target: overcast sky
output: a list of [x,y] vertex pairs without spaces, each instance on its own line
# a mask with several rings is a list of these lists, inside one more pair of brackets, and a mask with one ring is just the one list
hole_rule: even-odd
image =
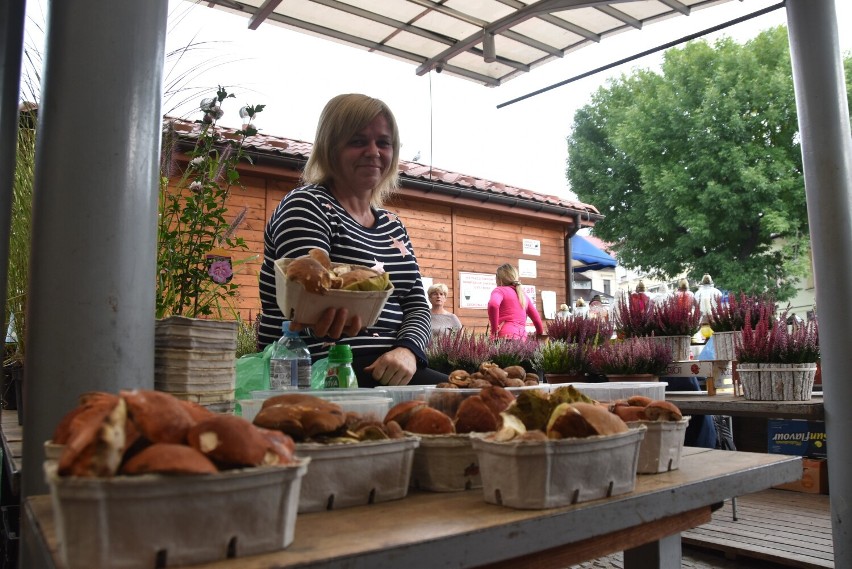
[[[201,47],[178,63],[173,59],[165,65],[172,79],[186,69],[201,65],[209,70],[192,76],[189,86],[210,88],[210,95],[220,83],[238,96],[225,106],[224,126],[239,126],[238,108],[244,104],[266,104],[257,124],[262,133],[312,142],[320,110],[331,97],[345,92],[361,92],[382,99],[393,109],[401,129],[403,159],[410,160],[419,154],[420,163],[562,197],[572,197],[565,178],[566,142],[576,110],[590,101],[591,94],[609,79],[638,68],[658,68],[663,56],[655,54],[500,109],[495,106],[595,68],[777,3],[773,0],[734,1],[648,26],[643,30],[623,33],[544,65],[495,89],[443,74],[415,75],[415,65],[265,23],[256,31],[248,30],[245,18],[184,0],[170,0],[167,52],[198,42]],[[743,42],[767,28],[785,23],[785,11],[781,9],[707,37],[712,41],[724,34]],[[845,53],[852,49],[852,0],[836,0],[841,48]],[[39,20],[44,0],[28,1],[28,26]],[[192,119],[200,117],[192,111],[200,97],[177,113]],[[164,103],[164,112],[175,111],[177,97]]]

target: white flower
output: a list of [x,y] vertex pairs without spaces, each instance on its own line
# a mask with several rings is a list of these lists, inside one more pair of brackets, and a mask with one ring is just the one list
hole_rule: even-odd
[[242,122],[246,122],[245,119],[249,118],[249,114],[248,107],[247,106],[243,106],[239,111],[239,115],[244,121]]
[[216,98],[203,98],[200,104],[200,109],[206,112],[213,109],[216,105]]
[[205,158],[200,156],[195,158],[190,161],[190,166],[195,167],[199,167],[204,164]]
[[194,181],[190,184],[189,189],[194,192],[200,192],[203,188],[203,184],[199,181]]

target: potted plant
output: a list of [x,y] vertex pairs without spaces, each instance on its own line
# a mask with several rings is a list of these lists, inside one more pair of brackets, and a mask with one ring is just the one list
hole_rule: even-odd
[[564,318],[558,318],[548,322],[546,330],[548,337],[552,340],[561,340],[567,343],[576,343],[583,344],[588,343],[599,344],[610,339],[614,330],[614,323],[608,319],[580,315],[570,315]]
[[792,400],[801,401],[810,399],[818,362],[820,357],[817,320],[801,323],[795,322],[789,325],[786,311],[773,321],[764,313],[754,327],[751,323],[751,313],[748,312],[740,340],[736,343],[737,370],[745,398],[752,400]]
[[650,336],[654,337],[655,341],[667,344],[671,349],[673,361],[684,361],[689,359],[689,349],[691,338],[699,330],[701,319],[701,313],[698,301],[691,297],[675,295],[653,304],[650,326]]
[[535,352],[539,345],[538,339],[526,337],[524,338],[501,338],[491,343],[491,350],[490,361],[505,369],[511,366],[522,366],[528,373],[534,370],[533,360]]
[[767,295],[747,295],[741,291],[738,295],[730,293],[726,299],[712,306],[708,324],[713,331],[715,359],[720,360],[736,360],[734,346],[740,337],[748,314],[752,328],[756,325],[762,316],[768,317],[770,325],[774,322],[775,304],[774,299]]
[[590,368],[593,372],[607,376],[609,381],[657,381],[660,375],[664,374],[669,364],[672,360],[671,350],[667,345],[653,342],[649,337],[633,337],[606,343],[593,349],[589,355]]
[[430,367],[445,373],[455,370],[464,370],[470,373],[475,373],[483,362],[491,361],[493,341],[486,335],[478,334],[464,329],[460,331],[448,330],[434,336],[427,351],[427,359]]
[[614,309],[614,328],[619,338],[627,338],[649,336],[651,332],[653,311],[651,303],[647,300],[647,296],[635,293],[621,295]]
[[[227,207],[227,201],[234,185],[239,186],[238,162],[244,158],[244,140],[257,133],[253,120],[264,105],[243,107],[239,112],[245,123],[234,137],[222,137],[216,123],[223,115],[222,102],[235,96],[219,86],[215,97],[202,100],[200,107],[203,117],[194,130],[179,137],[172,122],[166,128],[161,166],[161,184],[159,200],[155,343],[155,388],[185,397],[196,396],[214,410],[231,411],[234,398],[238,319],[233,302],[237,294],[238,285],[232,281],[234,264],[230,252],[248,250],[245,240],[235,234],[245,216],[246,208],[232,216]],[[186,155],[186,164],[182,172],[173,173],[180,158],[176,153],[180,138],[194,140]],[[221,320],[226,314],[233,319]]]
[[159,205],[156,316],[160,318],[176,315],[192,318],[214,315],[221,318],[227,312],[234,312],[232,301],[237,294],[237,284],[232,282],[233,266],[229,251],[248,250],[247,243],[235,233],[247,214],[245,208],[228,219],[229,212],[226,202],[234,185],[239,186],[238,162],[245,157],[244,148],[245,139],[258,133],[252,122],[265,105],[243,107],[239,112],[245,123],[233,138],[224,138],[219,133],[216,122],[224,115],[220,104],[234,96],[220,86],[215,97],[203,99],[200,106],[203,116],[195,132],[186,134],[195,141],[187,155],[188,162],[172,188],[169,184],[175,168],[178,137],[172,122],[168,125],[164,137]]
[[546,381],[553,384],[562,383],[582,382],[586,380],[586,375],[589,370],[589,354],[593,348],[592,344],[586,343],[572,343],[559,339],[550,339],[549,341],[538,346],[533,357],[533,365],[536,371],[543,375]]

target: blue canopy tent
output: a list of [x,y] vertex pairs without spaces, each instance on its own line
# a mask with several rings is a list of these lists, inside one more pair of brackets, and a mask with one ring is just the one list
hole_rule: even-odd
[[573,273],[581,273],[590,270],[598,270],[606,268],[614,268],[617,264],[616,259],[580,235],[575,235],[570,238],[571,256],[572,260],[571,265]]

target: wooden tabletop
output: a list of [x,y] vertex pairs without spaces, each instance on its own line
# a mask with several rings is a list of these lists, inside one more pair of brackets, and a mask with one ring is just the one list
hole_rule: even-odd
[[4,409],[0,414],[0,439],[2,443],[4,471],[3,475],[8,477],[10,488],[13,494],[18,495],[20,490],[20,469],[22,460],[23,444],[23,433],[22,428],[18,423],[18,415],[16,410],[8,410]]
[[666,400],[676,404],[684,414],[723,415],[746,417],[777,418],[791,418],[813,420],[824,420],[823,399],[821,395],[813,397],[808,401],[759,401],[747,400],[742,397],[729,394],[718,394],[714,396],[702,395],[675,395],[666,393]]
[[[300,567],[363,569],[398,568],[467,568],[491,564],[495,567],[523,566],[540,568],[561,567],[666,537],[708,521],[711,506],[731,497],[754,492],[801,477],[800,457],[691,448],[686,447],[678,470],[661,474],[637,476],[636,489],[630,494],[547,510],[517,510],[484,503],[480,491],[445,493],[412,492],[405,499],[368,506],[298,515],[294,542],[285,550],[193,566],[208,569],[262,569]],[[24,520],[40,546],[45,567],[64,568],[57,555],[57,540],[50,497],[37,495],[26,500]]]

